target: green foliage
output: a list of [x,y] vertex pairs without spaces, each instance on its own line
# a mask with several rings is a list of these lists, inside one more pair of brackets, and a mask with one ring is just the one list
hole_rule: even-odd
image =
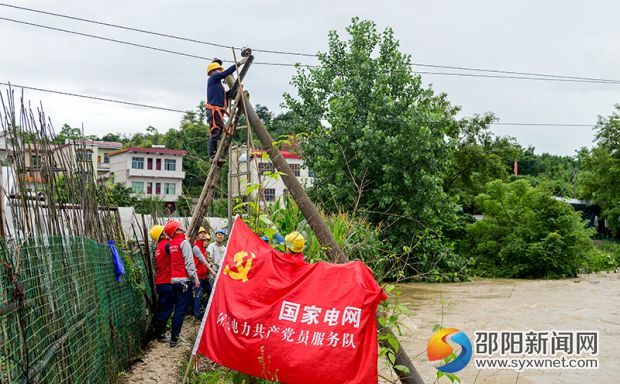
[[163,216],[164,206],[164,202],[160,197],[149,196],[138,199],[135,205],[134,205],[136,213],[141,214],[149,214],[154,215],[158,217]]
[[[327,216],[323,218],[344,253],[352,260],[361,260],[372,270],[377,280],[382,282],[385,277],[403,273],[398,270],[397,255],[391,253],[389,248],[380,238],[380,229],[358,216],[342,213]],[[274,240],[274,236],[279,233],[283,236],[293,231],[300,231],[306,239],[306,247],[304,251],[305,259],[310,262],[329,259],[325,250],[307,224],[302,213],[292,198],[288,197],[277,201],[266,209],[262,209],[258,200],[242,202],[235,206],[235,212],[243,214],[244,219],[251,229],[260,236],[267,236],[271,244],[277,247]]]
[[402,324],[400,320],[400,315],[409,315],[410,311],[406,306],[398,301],[401,293],[395,285],[388,284],[383,287],[384,291],[389,295],[389,299],[381,303],[381,312],[382,316],[378,319],[380,325],[389,329],[393,333],[385,332],[379,332],[378,337],[379,343],[387,341],[387,346],[381,345],[379,351],[379,357],[385,357],[386,361],[390,368],[407,374],[410,373],[409,368],[405,366],[396,364],[396,356],[399,352],[399,343],[394,335],[402,335]]
[[84,139],[81,129],[72,127],[68,124],[64,124],[61,128],[60,132],[56,136],[53,141],[58,144],[64,144],[66,140],[72,141]]
[[[443,179],[450,163],[452,148],[446,137],[459,129],[454,119],[459,109],[451,106],[444,94],[436,95],[432,89],[423,87],[421,78],[412,72],[411,57],[402,53],[391,29],[379,33],[374,23],[355,19],[347,29],[349,40],[342,40],[336,32],[329,33],[329,52],[318,54],[321,65],[307,70],[300,68],[292,81],[299,96],[285,95],[285,105],[295,118],[297,126],[306,137],[301,143],[307,166],[317,172],[317,178],[311,193],[328,212],[341,212],[362,213],[373,224],[385,223],[384,237],[400,252],[405,245],[412,251],[407,255],[412,274],[427,273],[441,259],[457,260],[441,232],[443,227],[451,225],[456,219],[454,207],[443,190]],[[449,268],[452,263],[444,263],[443,268]],[[464,264],[459,260],[457,270]]]
[[605,241],[594,241],[594,248],[587,254],[582,267],[582,273],[589,273],[607,271],[613,271],[620,267],[620,243]]
[[126,187],[122,184],[118,183],[106,183],[104,186],[104,193],[107,201],[111,204],[120,207],[132,207],[137,205],[138,199],[132,195],[132,191],[131,188]]
[[620,105],[616,105],[614,110],[610,116],[606,118],[600,117],[596,127],[597,132],[596,137],[597,146],[590,150],[582,149],[579,154],[579,158],[581,165],[581,171],[578,178],[580,196],[586,199],[590,199],[602,208],[602,214],[615,229],[620,232],[620,184],[617,180],[620,180]]
[[577,161],[574,157],[554,155],[546,153],[539,155],[535,155],[533,146],[523,150],[517,158],[519,161],[519,175],[524,176],[534,185],[541,185],[557,196],[575,197],[575,193],[574,188],[576,179],[577,165]]
[[488,128],[493,119],[493,115],[486,115],[481,117],[476,116],[470,119],[465,119],[460,122],[461,128],[454,141],[455,147],[453,158],[448,172],[444,180],[444,190],[452,196],[457,197],[459,203],[466,212],[475,212],[474,200],[477,195],[482,193],[486,184],[494,179],[506,180],[512,168],[514,159],[518,158],[521,149],[512,138],[494,136]]
[[486,192],[475,199],[485,218],[468,226],[468,236],[462,247],[475,258],[477,273],[500,277],[535,278],[555,278],[575,276],[579,270],[585,256],[592,248],[591,237],[594,231],[590,228],[586,229],[580,214],[569,205],[553,198],[550,192],[541,187],[532,187],[525,179],[509,183],[495,181],[488,184]]

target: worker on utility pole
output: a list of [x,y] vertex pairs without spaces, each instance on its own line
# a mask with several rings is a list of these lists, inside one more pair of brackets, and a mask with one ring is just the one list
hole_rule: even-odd
[[155,280],[157,296],[157,310],[154,316],[153,329],[156,337],[159,342],[169,342],[165,335],[167,323],[174,308],[175,300],[172,289],[171,280],[170,242],[166,237],[163,226],[159,225],[154,225],[150,231],[150,237],[156,243],[155,256]]
[[172,326],[170,342],[170,347],[177,347],[179,336],[188,307],[193,295],[193,289],[199,287],[200,283],[197,276],[193,256],[192,248],[189,241],[186,237],[184,229],[179,221],[171,220],[164,227],[164,231],[170,239],[171,281],[173,291],[175,298],[175,307],[172,319]]
[[[211,286],[207,278],[209,273],[214,275],[214,273],[209,266],[207,259],[207,254],[205,245],[210,239],[209,235],[204,227],[200,227],[197,234],[193,249],[194,259],[198,278],[201,285],[194,290],[193,312],[196,320],[200,320],[207,301],[211,293]],[[202,299],[206,296],[206,300]]]
[[226,114],[227,105],[226,100],[227,98],[226,91],[222,82],[228,76],[234,72],[238,66],[244,65],[248,58],[244,57],[237,63],[224,70],[221,60],[215,59],[212,63],[208,65],[207,72],[208,76],[207,89],[206,118],[210,127],[210,138],[208,147],[210,159],[214,159],[217,150],[218,141],[225,127],[224,120],[224,114]]

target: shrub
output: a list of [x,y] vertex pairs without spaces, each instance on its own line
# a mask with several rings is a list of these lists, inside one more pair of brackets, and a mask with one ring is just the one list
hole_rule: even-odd
[[594,248],[587,254],[582,267],[582,272],[587,273],[616,270],[620,265],[620,243],[610,242],[594,241]]
[[593,244],[591,240],[594,230],[586,227],[580,215],[569,205],[553,198],[550,192],[542,187],[532,187],[525,179],[509,183],[494,181],[486,185],[486,192],[477,196],[476,203],[483,215],[483,219],[467,227],[467,238],[464,245],[475,259],[475,271],[480,274],[501,277],[534,278],[556,278],[576,276],[588,253],[592,251]]

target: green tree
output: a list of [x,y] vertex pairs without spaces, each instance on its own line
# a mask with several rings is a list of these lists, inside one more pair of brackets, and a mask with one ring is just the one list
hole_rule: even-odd
[[534,278],[558,278],[575,276],[587,255],[593,248],[591,237],[594,231],[590,228],[586,228],[581,216],[570,205],[555,199],[549,191],[542,187],[534,187],[526,180],[519,180],[509,183],[494,181],[487,185],[486,192],[476,197],[476,202],[485,218],[468,226],[468,237],[461,247],[473,256],[478,273],[501,277]]
[[590,150],[582,149],[579,154],[581,170],[578,176],[579,193],[581,197],[591,200],[602,208],[602,214],[616,231],[620,232],[620,112],[620,105],[616,105],[615,109],[609,117],[600,117],[595,128],[597,132],[595,137],[597,146]]
[[66,140],[73,141],[83,139],[82,132],[80,128],[76,128],[72,127],[68,124],[64,124],[61,128],[60,132],[55,136],[54,142],[60,144],[64,144]]
[[109,182],[103,186],[105,199],[109,204],[114,205],[120,207],[134,207],[138,203],[138,199],[132,195],[132,190],[119,183],[113,183]]
[[513,159],[517,158],[522,148],[515,142],[514,138],[496,136],[489,130],[489,125],[495,118],[490,114],[482,116],[476,116],[470,119],[464,119],[459,122],[461,126],[454,140],[455,144],[454,154],[444,182],[445,191],[458,199],[458,203],[462,206],[465,212],[475,213],[474,197],[483,192],[486,184],[495,179],[507,180],[513,165]]
[[301,142],[307,166],[317,172],[317,179],[311,193],[329,212],[346,211],[364,215],[374,224],[385,222],[390,241],[406,251],[412,274],[424,274],[463,268],[463,262],[452,254],[442,235],[442,228],[455,222],[455,209],[443,189],[443,180],[450,163],[453,148],[446,138],[459,130],[454,118],[459,109],[450,105],[445,94],[438,95],[422,85],[421,78],[412,72],[411,57],[402,53],[391,29],[379,33],[374,23],[355,18],[347,29],[350,39],[342,40],[336,32],[329,32],[329,52],[318,54],[320,65],[306,70],[300,68],[292,80],[299,97],[285,94],[285,105],[295,118],[295,126],[307,138]]

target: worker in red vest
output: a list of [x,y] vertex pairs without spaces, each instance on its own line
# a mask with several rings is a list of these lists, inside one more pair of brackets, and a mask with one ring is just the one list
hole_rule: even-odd
[[216,275],[209,266],[207,259],[207,254],[205,246],[205,242],[209,241],[210,237],[207,231],[204,227],[200,227],[193,248],[194,258],[194,262],[196,266],[197,275],[200,282],[200,286],[194,290],[194,315],[196,320],[200,320],[205,307],[211,292],[211,286],[207,278],[209,274]]
[[174,313],[172,317],[172,326],[170,342],[170,347],[176,347],[178,344],[178,339],[189,304],[193,296],[193,289],[199,287],[200,283],[196,274],[196,270],[193,258],[192,248],[189,241],[186,238],[185,231],[182,227],[180,222],[171,220],[164,227],[164,232],[170,239],[171,281],[173,291],[175,299],[175,306]]
[[237,63],[224,70],[221,60],[215,59],[212,63],[208,65],[207,70],[208,77],[207,86],[206,118],[210,127],[211,127],[208,148],[210,158],[214,159],[217,149],[217,143],[225,127],[224,120],[224,114],[226,114],[227,105],[226,102],[226,91],[222,82],[225,78],[233,73],[237,67],[245,64],[247,58],[244,57]]
[[171,283],[170,243],[164,232],[164,227],[160,225],[154,225],[150,231],[150,237],[156,243],[155,256],[155,280],[157,296],[157,310],[154,316],[153,327],[156,338],[160,342],[167,342],[168,340],[165,335],[167,323],[174,308],[175,301]]

